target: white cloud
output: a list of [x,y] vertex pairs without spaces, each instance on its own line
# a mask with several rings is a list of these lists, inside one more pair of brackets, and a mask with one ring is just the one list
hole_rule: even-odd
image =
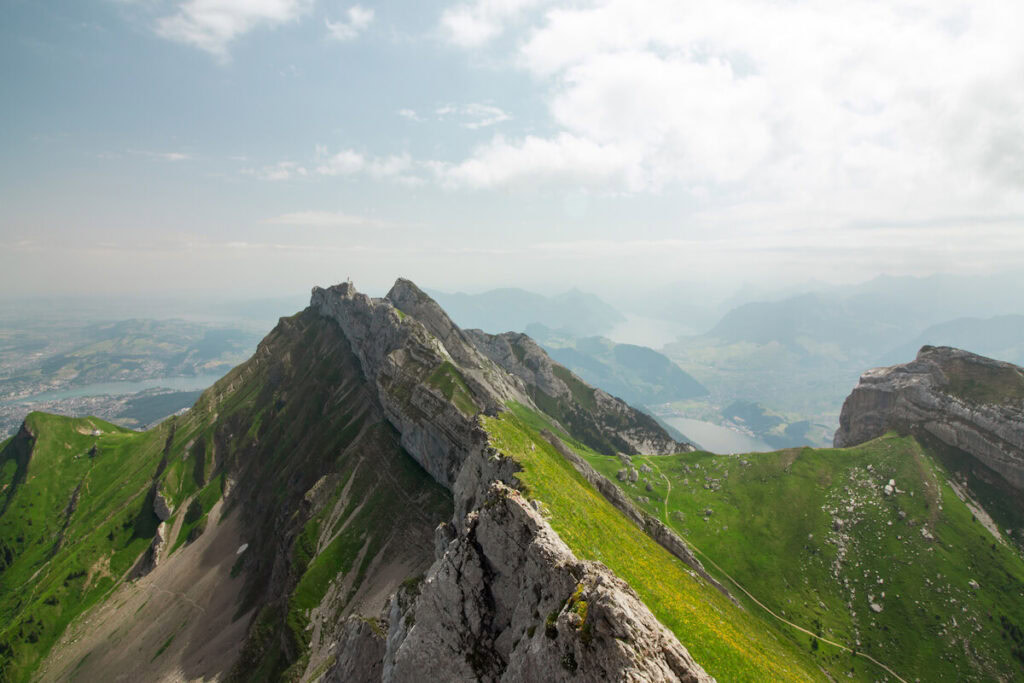
[[398,115],[408,120],[416,122],[422,122],[424,119],[418,115],[416,111],[408,108],[404,108],[397,111]]
[[316,173],[330,176],[355,174],[365,169],[367,163],[366,159],[362,154],[350,149],[342,150],[332,155],[327,154],[326,148],[317,146],[317,156],[320,161],[316,168]]
[[402,178],[412,171],[414,166],[412,159],[408,154],[400,154],[374,159],[367,163],[366,168],[367,172],[373,177],[378,179],[393,178]]
[[354,40],[358,35],[367,29],[374,19],[374,10],[365,8],[359,5],[354,5],[347,10],[347,17],[344,21],[334,22],[325,19],[325,24],[328,30],[329,36],[335,40],[342,41]]
[[331,153],[326,146],[316,145],[313,163],[306,165],[291,161],[284,161],[258,168],[244,168],[241,173],[265,180],[280,181],[303,177],[367,176],[376,180],[387,180],[410,186],[421,184],[423,180],[416,172],[427,165],[414,161],[408,153],[376,157],[367,155],[350,148]]
[[533,0],[481,0],[446,11],[441,19],[455,43],[480,46],[514,24],[526,24],[512,58],[545,93],[554,133],[513,138],[498,136],[459,162],[437,165],[444,182],[455,186],[485,187],[556,178],[634,192],[657,192],[676,185],[718,210],[732,204],[747,216],[775,215],[781,223],[799,215],[806,222],[824,220],[836,224],[873,213],[895,219],[926,214],[1013,212],[1024,207],[1024,135],[1018,112],[1024,111],[1024,41],[1019,40],[1024,5],[996,0],[897,0],[887,3],[858,0],[843,3],[720,1],[713,3],[682,3],[675,0],[599,0],[548,9],[543,15],[527,12],[540,4]]
[[447,9],[442,14],[440,22],[442,32],[449,41],[461,47],[472,47],[479,46],[500,35],[509,23],[516,21],[526,12],[550,1],[551,0],[478,0]]
[[637,151],[626,147],[607,146],[567,133],[563,133],[551,138],[529,136],[520,141],[510,142],[498,135],[488,143],[477,148],[469,158],[456,164],[440,164],[435,167],[443,183],[452,187],[485,188],[523,183],[547,183],[555,180],[575,183],[632,187],[639,186],[639,179],[629,177],[628,170],[638,164]]
[[[150,150],[128,149],[127,152],[134,155],[139,155],[150,158],[171,162],[176,162],[194,159],[194,154],[183,152],[159,152]],[[103,158],[119,158],[119,154],[103,153]]]
[[191,45],[222,58],[226,58],[228,45],[238,37],[258,27],[271,27],[295,21],[307,11],[311,4],[311,0],[186,0],[178,5],[177,12],[157,20],[156,31],[162,37]]
[[435,113],[440,120],[444,120],[450,117],[460,119],[460,125],[468,129],[474,130],[491,126],[511,119],[510,115],[498,107],[493,105],[481,103],[470,103],[465,105],[445,105],[436,109]]

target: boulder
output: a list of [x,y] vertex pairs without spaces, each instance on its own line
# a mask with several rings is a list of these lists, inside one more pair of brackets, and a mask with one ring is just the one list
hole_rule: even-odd
[[173,510],[168,503],[162,492],[156,491],[154,498],[153,509],[156,515],[161,522],[165,522],[173,515]]

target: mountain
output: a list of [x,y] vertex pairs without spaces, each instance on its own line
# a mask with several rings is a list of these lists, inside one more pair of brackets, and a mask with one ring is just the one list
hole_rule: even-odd
[[604,337],[573,338],[558,334],[546,327],[534,324],[527,328],[527,333],[541,344],[552,358],[588,382],[634,405],[648,405],[688,399],[707,395],[707,389],[661,353],[647,347],[630,344],[618,344]]
[[[219,676],[234,680],[375,677],[396,680],[503,676],[506,680],[643,677],[706,680],[706,674],[675,634],[686,633],[695,653],[727,671],[802,666],[786,646],[771,643],[711,585],[684,572],[684,563],[631,524],[572,472],[539,434],[540,425],[569,437],[562,424],[540,413],[534,398],[581,424],[581,439],[661,453],[682,448],[644,415],[576,378],[520,338],[509,341],[511,373],[476,348],[433,301],[409,282],[398,281],[387,299],[370,299],[347,285],[314,292],[309,309],[280,323],[249,359],[206,392],[189,412],[147,432],[130,432],[101,421],[31,414],[19,434],[2,445],[0,535],[3,678],[11,680],[117,677]],[[595,551],[624,571],[621,559],[643,557],[676,577],[671,594],[727,613],[729,639],[718,639],[722,623],[687,617],[688,629],[667,630],[614,571],[590,559]],[[667,589],[624,572],[643,595]],[[617,528],[589,543],[579,534]],[[494,337],[488,351],[508,341]]]
[[944,465],[914,436],[884,439],[844,451],[803,449],[748,456],[713,456],[674,441],[655,421],[556,363],[527,335],[463,330],[423,290],[400,278],[385,298],[370,298],[347,283],[313,291],[308,309],[280,321],[251,358],[203,393],[192,409],[145,432],[132,432],[96,419],[31,414],[17,434],[0,445],[0,680],[190,679],[363,681],[476,680],[833,680],[839,677],[1010,678],[1019,671],[1022,559],[1018,551],[972,526],[972,507],[952,493]]
[[[0,612],[4,617],[0,646],[5,678],[24,681],[34,669],[44,678],[99,680],[127,673],[154,680],[180,670],[189,678],[221,676],[260,680],[289,677],[312,661],[322,664],[328,640],[310,639],[307,629],[333,633],[347,615],[360,610],[376,616],[382,595],[395,591],[406,577],[423,572],[433,559],[433,527],[451,514],[451,501],[442,488],[408,457],[365,381],[345,335],[310,310],[282,320],[250,359],[208,390],[188,413],[147,432],[129,432],[99,421],[32,414],[0,455],[2,482]],[[331,625],[314,608],[326,600],[330,605]]]
[[1024,315],[1007,315],[988,318],[964,317],[934,325],[926,329],[914,340],[888,352],[878,360],[882,364],[895,364],[912,355],[923,346],[948,346],[971,349],[980,354],[1019,365],[1024,363]]
[[649,473],[634,483],[615,476],[623,465],[615,458],[590,454],[586,461],[616,484],[634,506],[663,522],[693,546],[710,572],[724,581],[750,613],[760,616],[781,639],[795,636],[833,680],[1010,681],[1024,676],[1024,559],[986,514],[1000,498],[968,498],[957,472],[946,467],[936,451],[910,436],[889,435],[844,449],[794,449],[738,456],[706,454],[632,458],[633,466]]
[[816,294],[807,294],[778,301],[743,304],[726,314],[718,324],[709,331],[708,335],[730,343],[747,342],[758,344],[778,343],[802,355],[821,353],[822,347],[834,346],[845,349],[855,349],[862,354],[873,354],[877,346],[900,329],[895,321],[889,322],[876,316],[858,316],[847,302],[831,300]]
[[597,296],[573,289],[559,295],[550,297],[515,288],[504,288],[473,295],[461,293],[449,294],[438,292],[430,292],[436,300],[462,328],[477,328],[494,333],[510,330],[524,332],[530,324],[536,323],[577,336],[588,336],[603,333],[625,320],[624,316]]
[[[900,362],[925,344],[953,344],[1012,361],[1017,359],[1017,343],[1013,337],[1022,309],[1018,293],[1024,282],[1021,272],[980,277],[937,275],[922,278],[881,276],[860,285],[823,287],[799,295],[745,303],[732,309],[704,334],[681,338],[661,350],[678,365],[709,389],[709,403],[722,407],[736,400],[755,402],[796,422],[829,425],[835,429],[842,401],[865,367]],[[979,320],[975,326],[971,320],[955,321],[963,316]],[[995,315],[988,323],[979,321]]]
[[615,483],[623,495],[640,510],[661,520],[695,547],[713,575],[725,576],[743,602],[782,630],[800,625],[809,650],[826,653],[823,662],[843,662],[852,678],[876,677],[880,672],[859,668],[859,656],[868,656],[888,674],[908,680],[1015,680],[1024,674],[1024,499],[1021,495],[1024,448],[1024,369],[956,349],[924,347],[912,363],[869,371],[845,401],[835,449],[794,449],[738,456],[703,454],[631,458],[632,466],[647,474],[636,479],[620,476],[622,464],[618,458],[583,452],[589,465]]
[[[881,276],[860,284],[848,286],[804,286],[801,293],[760,299],[741,297],[740,304],[731,308],[707,334],[732,341],[749,341],[763,343],[770,341],[789,342],[804,337],[820,341],[844,341],[846,346],[861,348],[863,344],[884,344],[887,340],[879,338],[890,330],[899,335],[916,334],[928,327],[963,316],[985,317],[1022,313],[1021,304],[1016,293],[1024,282],[1024,273],[1006,273],[980,277],[935,274],[924,278]],[[887,351],[893,347],[890,336]]]
[[914,435],[944,455],[949,466],[960,473],[969,492],[995,501],[993,512],[1004,529],[1017,529],[1017,542],[1024,548],[1024,504],[1020,503],[1024,484],[1024,368],[953,348],[924,346],[911,363],[867,371],[844,404],[835,440],[837,446],[858,444],[891,431]]

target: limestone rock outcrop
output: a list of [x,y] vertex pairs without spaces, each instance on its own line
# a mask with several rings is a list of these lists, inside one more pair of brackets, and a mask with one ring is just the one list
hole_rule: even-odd
[[170,518],[173,513],[173,509],[171,508],[162,492],[155,490],[153,507],[154,513],[161,522],[165,522]]
[[386,636],[382,628],[373,619],[353,614],[344,623],[341,636],[335,648],[335,660],[322,679],[326,683],[346,683],[352,681],[369,681],[380,680],[386,643]]
[[[468,452],[474,448],[471,438],[474,412],[495,412],[509,400],[529,401],[523,388],[477,353],[454,334],[447,334],[447,341],[454,353],[420,322],[397,308],[387,299],[373,299],[359,292],[348,282],[326,289],[314,288],[310,305],[321,316],[335,321],[347,337],[367,379],[374,386],[388,419],[400,433],[403,447],[443,486],[451,487]],[[410,288],[395,286],[402,305],[412,307],[410,299],[415,295]],[[461,404],[445,393],[445,383],[454,391],[467,392]],[[469,358],[479,363],[461,365],[456,357]],[[429,319],[438,325],[443,322],[437,315]],[[419,307],[429,308],[425,302]]]
[[836,447],[853,446],[877,437],[891,430],[907,433],[925,433],[952,447],[963,450],[1000,475],[1014,488],[1024,492],[1024,371],[1019,367],[953,348],[924,346],[914,361],[901,365],[870,370],[862,375],[859,383],[844,403],[834,441]]
[[161,521],[157,527],[155,534],[149,546],[129,573],[129,575],[133,580],[147,575],[155,569],[161,561],[161,557],[166,546],[166,535],[168,532],[166,523]]
[[610,445],[621,451],[634,454],[660,455],[691,451],[695,448],[690,444],[673,441],[657,424],[653,418],[636,410],[623,401],[598,388],[592,387],[552,360],[543,349],[527,335],[513,332],[492,335],[479,330],[466,330],[465,334],[479,350],[509,373],[523,380],[535,402],[571,429],[585,437],[591,435],[588,445],[598,448]]
[[655,619],[631,588],[600,563],[579,561],[519,492],[500,482],[492,482],[482,502],[456,524],[458,532],[423,582],[417,599],[406,610],[392,609],[390,631],[403,637],[388,641],[392,662],[383,681],[441,680],[524,681],[596,680],[713,681],[666,628]]
[[[375,387],[386,416],[401,434],[402,445],[437,481],[452,490],[455,511],[451,523],[441,525],[434,536],[437,558],[421,583],[404,587],[392,597],[379,677],[385,681],[456,680],[509,681],[606,680],[713,681],[669,630],[662,626],[630,588],[601,563],[579,561],[519,490],[518,463],[492,448],[475,414],[500,410],[511,399],[535,409],[533,382],[559,393],[567,406],[579,399],[546,356],[537,360],[541,377],[509,371],[483,347],[477,334],[460,330],[430,298],[408,281],[399,280],[386,299],[370,299],[347,284],[313,291],[312,308],[320,315],[335,321],[347,337],[367,379]],[[655,423],[652,429],[619,399],[593,395],[591,409],[601,410],[608,401],[626,416],[617,427],[635,436],[625,447],[665,452],[680,449]],[[381,640],[354,622],[345,634],[378,652]],[[336,666],[352,670],[370,665],[362,658]],[[467,399],[477,407],[476,413],[464,410]],[[603,427],[617,435],[614,419]]]

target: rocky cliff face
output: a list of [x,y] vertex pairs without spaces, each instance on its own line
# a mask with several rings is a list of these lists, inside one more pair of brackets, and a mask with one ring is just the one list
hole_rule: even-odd
[[924,346],[911,363],[867,371],[844,403],[834,441],[836,447],[852,446],[879,436],[892,429],[905,433],[924,432],[949,446],[966,452],[1000,475],[1015,489],[1024,492],[1024,370],[1014,365],[990,359],[954,348]]
[[417,599],[404,613],[397,602],[391,613],[390,631],[403,636],[390,643],[394,657],[383,680],[474,680],[531,681],[588,680],[655,680],[712,681],[671,633],[654,618],[631,589],[601,564],[579,561],[517,490],[492,480],[478,506],[455,523],[454,536],[430,572]]
[[374,387],[388,419],[400,433],[402,445],[442,485],[450,489],[467,454],[476,448],[472,441],[473,415],[479,411],[494,413],[509,400],[529,401],[524,387],[507,376],[462,339],[458,330],[436,304],[409,282],[400,280],[391,292],[406,307],[424,313],[427,321],[442,337],[438,337],[422,322],[392,304],[389,299],[372,299],[346,283],[326,289],[314,288],[310,305],[318,314],[337,323],[348,339],[367,379]]
[[543,350],[526,335],[511,333],[494,336],[475,330],[464,331],[457,327],[435,301],[408,280],[399,279],[385,298],[376,300],[356,291],[350,283],[313,291],[311,307],[322,316],[335,321],[346,334],[368,380],[375,385],[388,418],[402,435],[402,444],[439,483],[451,488],[467,453],[475,448],[470,439],[476,411],[494,414],[512,400],[545,411],[595,449],[647,454],[666,454],[694,449],[691,445],[673,441],[650,417],[602,391],[589,386],[549,358]]
[[[510,349],[510,357],[524,367],[535,367],[532,374],[493,350],[498,342],[459,330],[431,299],[409,282],[400,280],[385,299],[370,299],[347,284],[313,292],[312,307],[335,322],[347,336],[388,417],[402,435],[402,443],[424,468],[453,492],[456,514],[436,531],[436,560],[420,584],[406,587],[392,598],[387,612],[388,632],[383,642],[355,623],[350,635],[375,644],[364,658],[341,657],[329,677],[342,677],[350,670],[375,671],[382,647],[381,679],[387,681],[440,680],[530,681],[551,680],[711,680],[675,637],[656,620],[633,591],[601,564],[579,561],[519,490],[518,464],[490,446],[487,433],[476,423],[474,412],[499,410],[508,399],[536,408],[532,398],[553,392],[567,405],[575,405],[571,373],[562,377],[541,350],[526,363]],[[677,445],[661,431],[632,419],[623,423],[626,447],[668,450]],[[612,398],[589,395],[598,411],[606,403],[625,413]]]
[[544,350],[527,335],[513,332],[492,335],[479,330],[468,330],[464,333],[483,353],[509,373],[523,380],[534,402],[547,413],[561,422],[589,446],[600,451],[614,450],[631,454],[661,455],[695,450],[692,445],[673,441],[651,417],[636,410],[621,400],[585,383],[564,367],[551,360]]

